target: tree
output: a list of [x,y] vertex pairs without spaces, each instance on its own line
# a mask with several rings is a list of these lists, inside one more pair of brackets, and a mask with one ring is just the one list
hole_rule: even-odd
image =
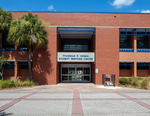
[[32,80],[32,76],[31,61],[31,45],[33,45],[33,44],[37,47],[43,47],[47,45],[48,43],[47,37],[48,33],[45,28],[46,28],[46,23],[38,18],[37,15],[33,15],[33,14],[29,12],[26,16],[25,14],[22,18],[17,19],[13,21],[12,22],[9,30],[9,34],[7,40],[10,43],[15,44],[19,46],[24,45],[28,45],[28,59],[29,73],[29,77],[30,81]]
[[[3,57],[5,56],[0,56],[0,67],[2,67],[4,63],[5,65],[7,63],[7,59],[5,58]],[[2,81],[3,79],[3,71],[1,69],[0,75]]]
[[[2,56],[2,34],[4,30],[4,29],[8,29],[10,25],[12,19],[12,15],[11,12],[7,11],[4,11],[1,7],[0,9],[0,56]],[[0,72],[2,72],[2,68],[0,65]]]

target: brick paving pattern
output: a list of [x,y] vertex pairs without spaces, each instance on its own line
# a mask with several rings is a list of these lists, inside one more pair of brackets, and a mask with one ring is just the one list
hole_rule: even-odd
[[109,87],[99,86],[101,85],[96,85],[88,83],[63,83],[65,84],[51,85],[37,86],[35,87],[18,89],[0,90],[0,116],[36,116],[150,116],[150,91],[148,90],[135,89],[131,88]]

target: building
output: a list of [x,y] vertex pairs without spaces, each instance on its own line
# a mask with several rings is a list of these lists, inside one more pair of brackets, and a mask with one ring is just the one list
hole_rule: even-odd
[[[119,77],[148,77],[150,74],[150,22],[150,14],[141,14],[101,13],[65,13],[43,12],[34,12],[33,14],[37,15],[41,19],[45,21],[50,23],[50,25],[47,29],[49,33],[48,37],[49,43],[46,48],[35,48],[33,45],[32,58],[32,73],[33,79],[37,82],[41,84],[56,84],[62,82],[91,82],[97,84],[102,84],[102,74],[110,75],[115,74],[117,85],[119,82]],[[20,47],[13,45],[9,45],[6,40],[7,36],[7,31],[4,31],[3,36],[3,55],[8,58],[11,65],[4,65],[4,77],[13,80],[18,80],[16,79],[24,80],[28,78],[28,51],[26,46]],[[12,12],[14,20],[22,16],[28,12]]]

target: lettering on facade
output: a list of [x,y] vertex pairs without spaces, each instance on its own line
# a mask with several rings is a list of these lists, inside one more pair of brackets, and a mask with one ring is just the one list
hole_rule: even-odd
[[95,61],[94,54],[95,53],[84,53],[86,52],[82,53],[80,52],[81,53],[76,53],[62,52],[58,52],[57,57],[57,61],[60,62],[94,62]]

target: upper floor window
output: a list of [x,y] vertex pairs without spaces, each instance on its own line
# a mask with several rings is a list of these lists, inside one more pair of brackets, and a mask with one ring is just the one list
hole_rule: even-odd
[[124,35],[120,35],[120,48],[130,48],[131,47],[130,42],[130,36]]
[[149,45],[148,36],[138,36],[137,34],[137,48],[149,48],[149,46],[148,43]]
[[14,51],[14,45],[11,45],[7,40],[9,30],[8,32],[8,30],[4,30],[2,36],[2,47],[3,49],[1,50],[6,51]]
[[87,51],[91,50],[91,39],[62,39],[62,43],[61,47],[62,45],[62,50],[67,51]]

